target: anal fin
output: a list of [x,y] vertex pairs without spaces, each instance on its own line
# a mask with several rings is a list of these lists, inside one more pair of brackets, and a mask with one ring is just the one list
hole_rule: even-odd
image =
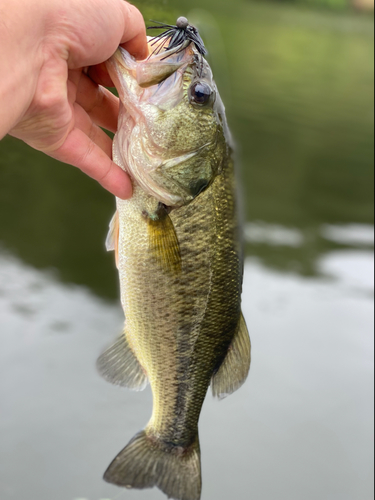
[[98,358],[97,365],[98,370],[105,380],[113,384],[123,386],[136,391],[141,391],[146,388],[148,381],[147,375],[131,349],[126,338],[125,334],[122,334],[119,339]]
[[231,394],[241,387],[246,380],[250,369],[251,355],[251,344],[249,335],[245,321],[242,312],[241,314],[238,327],[225,359],[217,372],[212,378],[211,387],[213,396],[222,399]]

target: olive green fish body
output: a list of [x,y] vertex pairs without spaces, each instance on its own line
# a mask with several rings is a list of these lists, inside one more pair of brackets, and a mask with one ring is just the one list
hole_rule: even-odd
[[112,221],[107,247],[115,250],[121,288],[121,300],[126,319],[123,335],[98,360],[99,370],[108,381],[140,391],[150,382],[153,396],[153,413],[145,430],[136,435],[110,465],[105,475],[107,482],[139,489],[157,486],[170,498],[178,500],[199,500],[201,495],[201,476],[198,422],[203,403],[210,383],[214,396],[224,397],[238,389],[246,379],[250,364],[250,340],[241,311],[241,297],[243,268],[241,239],[237,213],[235,177],[230,136],[226,125],[224,109],[207,62],[198,58],[194,47],[188,46],[181,53],[170,51],[166,62],[162,54],[138,64],[121,48],[108,63],[109,72],[119,92],[121,103],[118,132],[115,137],[113,151],[114,161],[130,174],[135,189],[131,200],[117,200],[117,213]]
[[148,432],[167,442],[186,447],[192,444],[197,436],[197,425],[202,404],[212,376],[223,360],[239,323],[242,270],[235,202],[232,164],[229,159],[224,169],[209,188],[188,205],[172,211],[170,215],[179,243],[181,258],[181,272],[171,272],[161,267],[149,245],[149,230],[147,217],[139,204],[145,194],[138,189],[131,200],[118,203],[120,225],[119,248],[119,269],[122,287],[122,299],[126,320],[125,336],[149,379],[154,397],[154,409]]

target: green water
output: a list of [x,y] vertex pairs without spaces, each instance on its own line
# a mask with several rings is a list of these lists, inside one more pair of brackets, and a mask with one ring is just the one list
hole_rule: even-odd
[[[373,20],[370,16],[299,8],[283,3],[256,3],[240,0],[221,2],[208,0],[184,2],[177,1],[145,1],[136,1],[146,18],[172,22],[182,13],[198,21],[210,52],[210,60],[226,106],[230,126],[237,144],[238,162],[240,166],[246,219],[257,228],[283,227],[299,234],[300,243],[272,245],[265,239],[248,238],[247,253],[258,258],[268,266],[309,275],[317,274],[317,261],[327,252],[344,244],[322,237],[322,225],[373,224]],[[104,241],[108,223],[114,209],[114,199],[93,181],[71,167],[63,165],[29,148],[17,140],[7,137],[0,144],[0,245],[36,268],[55,268],[62,281],[86,285],[103,297],[114,298],[118,296],[117,280],[112,257],[104,252]]]
[[[374,436],[373,186],[373,19],[367,15],[294,6],[290,2],[194,0],[150,1],[137,2],[146,18],[172,22],[182,13],[199,22],[210,53],[210,60],[226,106],[230,126],[236,141],[245,216],[244,232],[247,241],[242,308],[253,342],[251,375],[242,389],[220,403],[207,396],[200,421],[203,476],[203,500],[373,500]],[[112,253],[105,252],[104,241],[115,204],[112,196],[75,168],[58,163],[7,136],[0,144],[0,496],[1,500],[166,500],[159,490],[121,490],[102,481],[103,472],[120,449],[145,425],[151,415],[152,397],[149,390],[142,393],[127,392],[104,382],[95,371],[95,359],[123,328],[123,312],[119,304],[118,280]]]

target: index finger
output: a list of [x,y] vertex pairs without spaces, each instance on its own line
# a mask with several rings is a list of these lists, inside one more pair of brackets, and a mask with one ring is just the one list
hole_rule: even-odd
[[60,161],[70,164],[77,167],[82,171],[100,183],[106,189],[116,196],[122,199],[127,199],[131,197],[132,193],[132,184],[130,179],[126,172],[113,162],[103,150],[88,137],[84,131],[75,127],[68,135],[63,145],[55,151],[49,153],[49,155]]

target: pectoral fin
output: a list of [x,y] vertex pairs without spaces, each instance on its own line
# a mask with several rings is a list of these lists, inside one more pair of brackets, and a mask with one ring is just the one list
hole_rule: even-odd
[[118,268],[118,253],[119,231],[119,220],[118,211],[116,211],[111,221],[109,226],[109,230],[106,241],[106,247],[107,251],[110,251],[115,250],[116,265]]
[[109,382],[113,384],[123,386],[136,391],[142,391],[147,386],[148,380],[147,375],[131,349],[124,333],[116,342],[100,356],[97,362],[97,367],[100,374]]
[[173,274],[179,274],[181,271],[181,257],[178,239],[172,222],[166,210],[161,203],[156,215],[152,217],[148,216],[147,220],[148,226],[149,248],[151,253],[162,268],[167,272]]
[[242,312],[237,331],[233,340],[228,350],[226,357],[216,374],[213,376],[211,385],[213,396],[222,399],[231,394],[241,387],[245,381],[249,373],[251,357],[251,344],[249,335],[245,321]]

